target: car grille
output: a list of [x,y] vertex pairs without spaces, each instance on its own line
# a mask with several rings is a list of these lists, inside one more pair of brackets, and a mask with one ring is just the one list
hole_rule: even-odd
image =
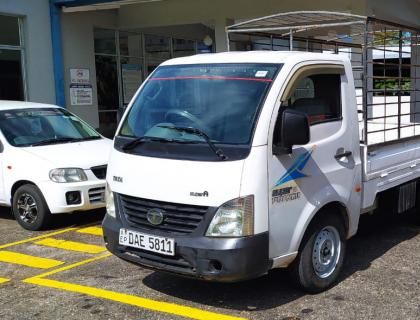
[[91,167],[91,170],[95,176],[99,179],[105,179],[106,177],[107,169],[107,165],[100,165],[102,166]]
[[[164,202],[145,199],[119,194],[123,213],[128,223],[134,227],[146,230],[159,230],[167,233],[184,234],[189,234],[195,231],[203,220],[208,209],[208,207]],[[148,222],[147,217],[147,212],[151,209],[158,209],[163,211],[164,215],[164,220],[162,224],[158,225],[153,225]]]
[[101,203],[105,202],[105,187],[100,187],[98,188],[93,188],[88,191],[90,203],[94,204],[97,203]]

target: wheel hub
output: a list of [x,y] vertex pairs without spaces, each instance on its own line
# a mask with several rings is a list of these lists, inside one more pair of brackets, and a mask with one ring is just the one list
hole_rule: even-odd
[[313,248],[312,255],[312,262],[315,273],[321,278],[326,278],[334,272],[340,256],[341,246],[340,237],[338,232],[336,228],[332,226],[329,226],[324,228],[316,235]]
[[38,215],[38,209],[37,204],[33,196],[27,193],[23,193],[25,194],[20,195],[17,202],[17,207],[21,220],[25,222],[30,224],[34,223],[37,219]]

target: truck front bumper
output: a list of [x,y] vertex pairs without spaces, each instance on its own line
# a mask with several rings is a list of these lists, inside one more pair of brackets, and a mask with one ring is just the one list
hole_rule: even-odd
[[[266,273],[271,267],[271,263],[268,257],[269,241],[268,232],[263,233],[252,236],[239,238],[213,238],[201,236],[171,236],[175,241],[175,257],[167,256],[125,246],[119,245],[119,230],[124,227],[120,220],[112,218],[106,215],[103,222],[104,239],[108,250],[123,260],[151,269],[174,273],[181,275],[205,280],[225,282],[232,282],[255,278]],[[141,229],[136,231],[143,232]],[[130,228],[134,231],[137,229]]]

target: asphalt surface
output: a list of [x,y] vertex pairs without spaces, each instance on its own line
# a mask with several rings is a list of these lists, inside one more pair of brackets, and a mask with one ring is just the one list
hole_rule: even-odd
[[[10,215],[9,210],[0,209],[0,253],[6,251],[53,259],[64,263],[56,268],[42,269],[0,262],[0,278],[10,280],[0,285],[0,319],[120,319],[168,319],[203,318],[222,319],[226,316],[257,319],[420,319],[420,227],[415,213],[394,218],[385,218],[379,215],[362,217],[358,235],[349,241],[344,269],[338,284],[326,292],[315,295],[308,295],[296,289],[290,281],[286,271],[278,270],[258,279],[235,284],[208,283],[146,270],[102,253],[88,253],[54,248],[34,243],[40,240],[29,241],[4,248],[6,244],[63,230],[63,233],[44,237],[100,246],[104,246],[101,236],[77,232],[87,226],[99,226],[104,212],[92,212],[60,217],[49,231],[41,232],[29,232],[20,228]],[[84,264],[36,279],[36,275],[69,266],[79,262]],[[82,262],[92,258],[97,259],[88,263]],[[52,287],[58,283],[64,287]],[[106,298],[94,296],[104,294]],[[186,305],[193,309],[183,309]],[[76,228],[67,231],[70,226]]]

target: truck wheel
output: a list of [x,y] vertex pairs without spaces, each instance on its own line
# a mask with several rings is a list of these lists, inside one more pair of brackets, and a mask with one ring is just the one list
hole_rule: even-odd
[[17,189],[13,196],[12,210],[16,220],[22,227],[28,230],[34,231],[43,229],[48,225],[51,215],[47,204],[39,188],[34,185],[26,184]]
[[298,255],[290,268],[291,273],[299,287],[309,292],[314,293],[323,291],[330,287],[336,280],[342,268],[345,253],[346,241],[345,229],[343,221],[339,216],[331,214],[324,214],[311,223],[303,238]]

